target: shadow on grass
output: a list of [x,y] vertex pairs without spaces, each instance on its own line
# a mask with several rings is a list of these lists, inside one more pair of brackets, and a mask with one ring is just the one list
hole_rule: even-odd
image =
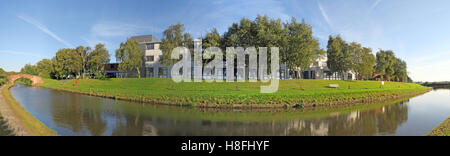
[[0,117],[0,136],[12,136],[12,132],[7,128],[7,126],[2,117]]

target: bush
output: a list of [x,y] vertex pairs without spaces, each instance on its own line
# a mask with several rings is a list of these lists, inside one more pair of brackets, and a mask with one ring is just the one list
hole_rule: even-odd
[[31,86],[32,85],[32,81],[28,79],[24,78],[20,78],[18,79],[14,82],[21,84]]
[[95,79],[103,80],[107,80],[107,77],[105,72],[99,71],[101,72],[96,72],[95,75]]
[[0,86],[4,85],[7,81],[7,78],[5,77],[0,76]]

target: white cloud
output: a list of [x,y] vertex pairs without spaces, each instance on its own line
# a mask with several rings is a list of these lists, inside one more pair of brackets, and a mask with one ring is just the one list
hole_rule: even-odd
[[372,5],[369,12],[372,12],[375,8],[376,10],[376,8],[380,3],[382,0],[376,0]]
[[74,47],[73,45],[66,41],[61,38],[51,31],[44,25],[42,24],[38,21],[32,18],[22,15],[17,15],[17,17],[26,22],[35,26],[43,32],[47,34],[56,40],[68,47]]
[[4,54],[19,55],[23,56],[36,57],[42,57],[41,55],[37,54],[30,53],[18,51],[6,50],[0,50],[0,53]]
[[106,38],[111,37],[125,37],[133,35],[143,31],[148,31],[152,33],[162,31],[161,29],[156,27],[150,26],[140,26],[126,23],[109,21],[100,21],[92,26],[91,31],[91,35],[97,37],[102,37]]
[[323,7],[319,1],[316,2],[318,2],[318,6],[321,13],[323,17],[327,23],[330,27],[331,29],[333,26],[332,21],[330,19],[328,15]]

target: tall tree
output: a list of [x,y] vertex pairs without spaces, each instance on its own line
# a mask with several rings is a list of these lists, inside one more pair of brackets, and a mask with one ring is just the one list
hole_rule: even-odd
[[78,74],[81,69],[81,60],[75,49],[62,49],[57,52],[55,57],[52,59],[53,71],[53,72],[58,79],[68,78],[68,76],[74,75]]
[[0,77],[7,75],[5,74],[7,73],[3,70],[5,69],[0,68]]
[[138,41],[137,41],[133,39],[128,39],[125,43],[121,43],[121,44],[120,48],[116,50],[116,58],[122,62],[119,66],[119,70],[124,72],[127,71],[132,70],[136,70],[138,78],[141,78],[141,69],[143,65],[144,61],[144,56],[140,48],[139,49]]
[[387,80],[390,81],[392,76],[396,73],[395,72],[394,65],[396,64],[397,60],[393,51],[389,50],[385,51],[386,50],[380,50],[376,55],[377,61],[376,70],[381,76],[382,74],[382,78]]
[[209,47],[219,47],[221,44],[222,37],[221,36],[218,32],[216,28],[213,28],[211,32],[207,32],[205,36],[202,40],[202,45],[204,49],[205,47],[205,49]]
[[362,51],[362,59],[361,66],[359,67],[357,67],[357,69],[362,77],[362,78],[367,80],[368,79],[372,78],[373,75],[376,62],[376,59],[372,52],[372,49],[364,47]]
[[104,46],[104,44],[97,44],[94,50],[88,55],[88,59],[87,63],[88,69],[91,73],[96,73],[100,72],[102,66],[105,64],[109,63],[110,59],[110,56],[108,51]]
[[303,19],[301,23],[297,22],[295,18],[292,18],[291,23],[287,24],[286,27],[288,30],[288,41],[286,47],[287,47],[284,61],[285,60],[288,67],[291,71],[296,71],[297,73],[296,77],[301,79],[301,73],[312,65],[317,60],[318,56],[320,56],[323,51],[320,50],[319,43],[312,35],[313,34],[311,26],[307,24]]
[[407,63],[404,61],[398,58],[397,59],[397,60],[394,66],[394,76],[396,81],[403,82],[407,81],[408,77],[407,68]]
[[340,73],[343,80],[346,80],[347,78],[345,73],[349,71],[350,70],[352,65],[351,62],[351,57],[350,53],[348,49],[348,45],[339,35],[335,37],[331,36],[330,35],[327,47],[327,58],[328,56],[327,64],[329,69],[333,72],[338,72]]
[[37,72],[38,70],[38,76],[44,77],[45,78],[51,78],[52,68],[52,64],[51,60],[47,59],[44,59],[40,61],[36,64]]
[[88,59],[90,54],[91,48],[89,47],[78,46],[76,49],[77,52],[80,57],[82,65],[82,70],[80,75],[81,75],[84,80],[86,74],[87,68]]
[[22,73],[32,75],[38,75],[38,71],[37,71],[36,67],[30,64],[26,64],[21,70],[20,73]]
[[172,60],[171,57],[172,50],[175,48],[182,46],[189,48],[193,47],[193,40],[190,35],[190,34],[184,32],[185,29],[183,24],[174,24],[176,25],[172,25],[167,29],[163,32],[163,34],[164,38],[162,39],[161,48],[161,49],[163,53],[163,64],[167,67],[168,67],[176,63],[177,60]]
[[349,48],[350,53],[351,57],[352,70],[360,77],[357,79],[369,79],[373,75],[374,69],[376,63],[376,59],[374,55],[372,53],[372,49],[363,47],[359,44],[355,42],[351,42],[348,48]]

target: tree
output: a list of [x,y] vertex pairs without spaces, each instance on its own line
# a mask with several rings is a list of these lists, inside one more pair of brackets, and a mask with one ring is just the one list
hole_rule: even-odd
[[163,65],[167,67],[168,67],[176,63],[177,60],[172,60],[171,57],[172,50],[175,48],[182,46],[189,48],[193,47],[193,40],[190,35],[191,34],[185,33],[184,32],[184,25],[182,24],[175,24],[177,25],[172,25],[167,29],[163,32],[164,39],[163,37],[160,49],[161,48],[163,55]]
[[87,68],[90,72],[92,74],[97,74],[100,72],[103,65],[109,63],[110,61],[110,56],[108,51],[104,46],[104,44],[97,44],[94,50],[88,55]]
[[0,69],[0,77],[5,76],[6,76],[6,72],[1,68]]
[[125,43],[121,43],[120,48],[116,50],[116,58],[122,62],[119,66],[119,70],[122,71],[136,70],[137,72],[138,78],[141,78],[141,69],[143,65],[144,61],[144,57],[142,52],[140,48],[139,49],[138,41],[137,41],[133,39],[128,39]]
[[397,60],[394,66],[394,76],[395,80],[400,82],[404,82],[408,80],[407,67],[407,63],[404,61],[398,58],[397,59]]
[[87,68],[88,59],[91,51],[91,48],[89,47],[78,46],[76,49],[77,53],[80,57],[82,66],[82,71],[81,71],[82,73],[80,74],[84,80],[86,74]]
[[26,64],[21,70],[20,73],[32,75],[38,75],[38,71],[37,71],[36,67],[30,64]]
[[376,70],[381,76],[382,74],[382,79],[385,79],[389,81],[391,80],[391,78],[395,73],[394,65],[396,64],[397,60],[393,51],[389,50],[385,51],[384,50],[380,50],[376,55],[377,64],[376,66]]
[[37,73],[38,71],[38,76],[40,76],[44,78],[51,78],[52,68],[52,64],[51,60],[47,59],[44,59],[40,61],[36,64]]
[[205,49],[209,47],[219,47],[221,44],[222,38],[218,32],[216,28],[213,28],[211,32],[207,32],[205,36],[202,40],[202,45],[204,49],[205,47]]
[[367,80],[368,79],[372,78],[374,72],[374,68],[376,63],[376,59],[374,55],[372,53],[372,49],[368,48],[363,48],[362,53],[362,60],[361,64],[357,68],[358,73],[360,74],[362,78]]
[[335,37],[331,36],[330,35],[327,47],[327,56],[328,58],[327,63],[328,67],[331,71],[332,72],[339,72],[344,80],[347,80],[346,75],[345,73],[350,70],[352,65],[351,62],[351,57],[350,53],[348,49],[348,45],[339,35]]
[[301,78],[302,72],[311,66],[311,64],[315,63],[319,56],[321,56],[323,52],[320,48],[319,42],[312,36],[313,32],[312,31],[312,27],[303,20],[302,19],[302,23],[298,23],[295,18],[292,18],[291,23],[287,24],[286,27],[288,31],[288,41],[286,46],[287,48],[285,54],[285,60],[287,65],[289,69],[293,71],[297,71],[297,78]]
[[56,55],[52,60],[53,69],[53,73],[54,73],[56,78],[59,79],[67,78],[71,75],[77,74],[76,73],[80,70],[81,66],[82,65],[78,64],[79,60],[78,56],[75,50],[76,49],[60,49],[56,54]]
[[351,42],[349,46],[349,49],[351,57],[352,70],[358,75],[359,75],[359,79],[368,79],[372,77],[374,71],[374,67],[376,63],[376,59],[374,55],[372,53],[372,49],[363,47],[359,44],[355,42]]

